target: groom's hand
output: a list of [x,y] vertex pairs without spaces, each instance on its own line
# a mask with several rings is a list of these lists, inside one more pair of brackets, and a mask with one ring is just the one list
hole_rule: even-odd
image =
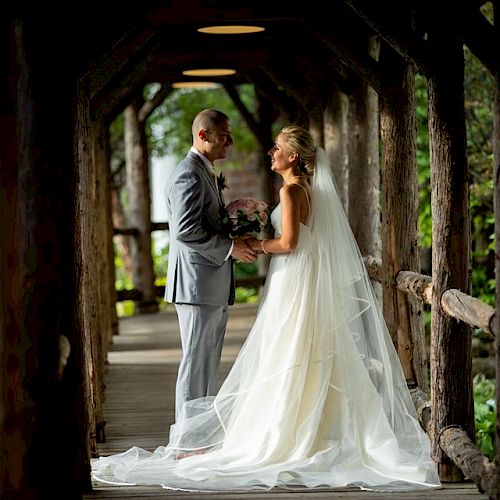
[[233,240],[233,249],[231,255],[234,259],[242,262],[247,263],[255,261],[257,257],[257,252],[252,249],[246,242],[246,237],[238,237]]

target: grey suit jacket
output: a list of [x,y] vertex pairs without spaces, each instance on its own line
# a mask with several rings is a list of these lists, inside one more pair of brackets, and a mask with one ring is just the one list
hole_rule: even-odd
[[202,161],[196,154],[190,152],[175,168],[166,185],[166,200],[170,234],[170,242],[165,300],[174,303],[225,305],[234,303],[234,282],[232,258],[225,260],[231,245],[231,239],[222,233],[221,219],[224,202],[215,182],[211,177]]

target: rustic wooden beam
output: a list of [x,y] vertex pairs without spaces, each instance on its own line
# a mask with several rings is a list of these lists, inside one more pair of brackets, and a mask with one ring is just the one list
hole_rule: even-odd
[[495,464],[488,459],[477,447],[466,432],[458,426],[450,425],[440,431],[439,444],[442,449],[446,454],[464,474],[468,478],[474,481],[481,493],[488,492],[491,490],[495,471]]
[[[491,461],[481,452],[463,429],[455,425],[451,425],[441,430],[438,437],[439,445],[444,452],[464,474],[468,478],[472,480],[476,485],[481,493],[492,491],[496,470],[495,464]],[[422,428],[427,432],[431,432],[431,403],[424,392],[418,388],[409,390]]]
[[[464,322],[473,327],[480,328],[483,332],[492,337],[496,336],[496,330],[495,326],[496,314],[495,309],[482,301],[456,289],[448,289],[443,292],[441,299],[441,305],[444,311],[451,317]],[[432,305],[432,277],[411,271],[402,270],[397,273],[395,280],[397,288],[404,292],[412,294],[427,304]],[[376,281],[381,281],[381,261],[371,256],[365,256],[363,259],[370,278]]]
[[[113,234],[116,235],[133,236],[135,237],[139,235],[138,229],[134,227],[132,228],[116,228],[116,226],[113,230]],[[168,222],[151,222],[151,231],[169,230],[169,226]]]
[[[479,328],[487,334],[493,336],[495,331],[493,326],[495,313],[495,309],[482,301],[456,289],[446,289],[441,296],[441,305],[444,311],[451,317],[464,322],[471,326]],[[432,277],[409,271],[400,271],[396,277],[396,285],[398,289],[411,293],[428,304],[432,304],[432,296],[433,290]]]
[[269,139],[258,122],[253,115],[248,109],[241,99],[237,89],[234,85],[228,84],[224,84],[224,88],[226,92],[241,115],[259,143],[263,144]]
[[479,328],[492,337],[494,333],[493,319],[495,315],[495,309],[482,301],[456,289],[448,289],[443,294],[441,300],[441,305],[444,311],[450,316],[466,323],[471,326]]
[[404,59],[412,61],[418,68],[420,72],[426,75],[434,71],[435,63],[431,50],[425,40],[417,35],[411,28],[411,18],[403,19],[394,14],[394,3],[384,9],[384,4],[363,0],[343,0],[362,20]]
[[157,107],[161,105],[166,98],[173,90],[171,86],[166,84],[162,84],[156,92],[151,99],[145,101],[138,113],[138,122],[143,123],[150,116]]
[[[454,5],[453,9],[446,9],[446,22],[449,22],[450,15],[460,37],[467,46],[475,55],[489,70],[494,76],[498,70],[499,66],[498,42],[495,37],[495,29],[479,10],[480,5],[472,6],[467,1],[460,4]],[[500,23],[499,19],[495,18],[495,24]]]
[[136,237],[140,234],[138,229],[134,227],[135,228],[114,228],[114,235],[119,235],[132,236]]
[[151,230],[154,231],[167,230],[169,229],[169,225],[168,222],[152,222],[151,225]]
[[380,258],[369,255],[370,256],[364,256],[363,259],[366,268],[369,276],[373,281],[382,282],[382,263]]
[[432,304],[432,278],[429,276],[410,271],[399,271],[396,276],[396,284],[397,288],[408,293],[411,293],[418,298],[428,304]]
[[309,105],[307,98],[300,90],[304,87],[297,80],[297,75],[294,75],[292,71],[281,64],[277,63],[270,67],[262,67],[263,71],[276,86],[281,87],[288,96],[296,101],[301,110],[301,116],[306,116]]
[[[237,278],[235,281],[235,286],[238,287],[253,288],[257,288],[261,286],[265,283],[266,277],[264,276],[256,276],[258,277],[242,278]],[[142,292],[136,289],[122,289],[117,291],[117,300],[118,302],[127,300],[138,301],[142,300],[143,296]],[[161,285],[157,285],[155,288],[155,296],[161,298],[164,296],[165,290],[165,286]]]
[[119,74],[125,75],[130,71],[126,68],[130,68],[133,58],[140,60],[144,58],[146,52],[150,53],[153,48],[158,46],[154,39],[157,30],[150,26],[147,27],[143,26],[135,30],[132,30],[124,34],[114,45],[108,52],[98,57],[82,76],[86,81],[90,99],[93,99]]
[[353,72],[366,81],[373,88],[378,92],[380,91],[380,77],[379,64],[372,58],[368,55],[368,46],[365,54],[353,49],[346,40],[342,40],[338,35],[334,35],[331,30],[320,27],[317,22],[313,22],[309,20],[303,20],[303,24],[307,29],[311,36],[315,37],[321,42],[330,50],[334,57]]
[[259,68],[255,69],[250,69],[245,71],[246,76],[250,80],[263,96],[267,99],[288,118],[290,122],[302,121],[299,117],[301,110],[300,106],[298,106],[297,100],[289,96],[278,87],[269,77],[266,73]]
[[410,389],[410,393],[414,405],[416,410],[417,416],[421,425],[424,430],[428,433],[430,432],[431,414],[431,403],[427,394],[426,394],[421,388],[418,387]]

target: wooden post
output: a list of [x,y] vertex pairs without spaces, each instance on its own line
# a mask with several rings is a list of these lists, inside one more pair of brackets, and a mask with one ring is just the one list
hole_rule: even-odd
[[142,99],[133,102],[127,106],[124,113],[125,119],[125,149],[126,161],[129,225],[138,229],[139,233],[137,237],[130,240],[132,253],[133,271],[133,282],[135,287],[143,293],[143,299],[136,305],[139,313],[157,312],[158,308],[154,288],[155,279],[151,249],[151,203],[148,148],[145,134],[144,123],[139,120],[138,113],[142,104]]
[[346,94],[342,93],[337,86],[332,85],[331,90],[324,113],[324,123],[325,149],[329,157],[333,170],[337,186],[339,196],[347,214],[348,206],[348,129],[348,98]]
[[101,408],[105,397],[105,383],[104,378],[106,369],[107,353],[112,342],[113,333],[117,333],[116,291],[115,282],[113,240],[113,230],[111,214],[111,193],[109,181],[109,132],[103,118],[92,122],[92,151],[95,181],[95,202],[94,206],[95,234],[94,238],[95,264],[96,272],[95,276],[96,302],[96,320],[91,333],[93,338],[92,347],[94,363],[93,377],[95,390],[96,412],[95,432],[97,442],[104,442],[104,416]]
[[[8,14],[0,22],[6,57],[1,63],[6,75],[10,69],[11,84],[5,87],[3,124],[8,132],[1,142],[0,195],[0,264],[3,278],[0,283],[0,324],[2,328],[0,348],[0,490],[4,498],[50,498],[54,496],[53,461],[47,459],[47,450],[64,450],[64,459],[59,461],[57,487],[68,498],[77,498],[82,490],[90,489],[88,452],[86,446],[86,396],[80,359],[81,323],[74,311],[81,298],[75,270],[78,227],[75,208],[77,197],[77,170],[74,163],[73,138],[75,88],[68,71],[50,56],[53,51],[45,32],[46,26],[29,16],[9,18]],[[68,355],[68,344],[70,349],[66,367],[60,354]]]
[[442,71],[429,77],[429,132],[432,193],[431,197],[432,215],[432,241],[433,296],[431,330],[432,432],[434,458],[440,463],[440,476],[443,481],[457,481],[463,478],[461,472],[446,456],[439,446],[441,430],[450,425],[459,425],[474,440],[474,419],[471,368],[472,362],[470,329],[464,322],[458,322],[447,315],[441,305],[442,294],[450,287],[469,293],[470,225],[468,201],[469,191],[466,152],[466,143],[463,78],[464,66],[462,42],[458,38],[436,29],[429,37],[437,58],[447,62]]
[[[348,216],[349,222],[362,254],[380,258],[381,254],[379,197],[380,193],[379,133],[378,96],[374,89],[369,86],[366,81],[360,80],[351,95],[349,103],[349,184],[348,197],[355,202],[349,204]],[[373,55],[374,59],[378,59],[379,53],[378,41],[374,38],[369,41],[369,52]]]
[[[491,497],[492,500],[500,500],[500,384],[500,271],[500,64],[497,59],[497,70],[495,76],[495,89],[493,103],[493,137],[492,141],[493,147],[493,184],[494,204],[495,226],[495,265],[496,287],[496,314],[494,320],[494,331],[496,332],[495,343],[496,367],[496,437],[495,441],[496,445],[496,458],[495,456],[496,470]],[[497,46],[500,44],[500,1],[494,2],[494,27]]]
[[406,379],[410,385],[418,384],[423,391],[428,391],[428,372],[422,316],[422,306],[418,300],[396,289],[395,280],[397,273],[401,270],[420,271],[420,264],[418,242],[418,192],[416,150],[416,124],[414,94],[414,67],[406,63],[385,45],[381,51],[380,59],[386,69],[381,84],[380,104],[382,148],[382,226],[383,305],[384,316],[401,360]]

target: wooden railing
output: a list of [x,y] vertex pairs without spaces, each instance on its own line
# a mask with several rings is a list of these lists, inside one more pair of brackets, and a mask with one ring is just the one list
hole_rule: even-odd
[[[139,301],[143,299],[142,292],[136,289],[124,289],[120,290],[117,290],[117,302],[129,300],[135,301]],[[256,277],[248,278],[239,278],[235,280],[235,287],[257,288],[263,285],[265,281],[265,277],[261,276]],[[156,297],[163,297],[165,292],[165,286],[155,286],[155,291]]]
[[[496,480],[495,464],[481,452],[463,429],[455,425],[451,425],[441,429],[438,438],[439,445],[446,455],[461,469],[465,476],[474,481],[480,492],[491,492]],[[495,309],[482,301],[459,290],[453,289],[448,289],[441,296],[441,305],[446,314],[475,328],[479,328],[492,337],[496,334],[494,327]],[[399,290],[413,295],[427,304],[431,304],[433,291],[432,282],[432,277],[409,271],[399,271],[395,278],[395,285]],[[432,409],[428,396],[418,388],[411,391],[414,404],[422,427],[430,434],[431,429],[430,425]],[[380,281],[381,271],[381,261],[371,256],[364,258],[366,268],[371,279],[375,281]]]
[[[448,289],[441,295],[441,305],[444,311],[451,317],[464,322],[473,327],[480,329],[491,337],[495,335],[494,329],[495,309],[482,301],[459,290],[455,289]],[[395,280],[395,286],[401,291],[412,294],[427,304],[431,304],[432,300],[432,277],[414,272],[408,271],[399,271]],[[370,278],[376,281],[380,281],[381,270],[380,272],[381,262],[370,256],[364,259]]]

